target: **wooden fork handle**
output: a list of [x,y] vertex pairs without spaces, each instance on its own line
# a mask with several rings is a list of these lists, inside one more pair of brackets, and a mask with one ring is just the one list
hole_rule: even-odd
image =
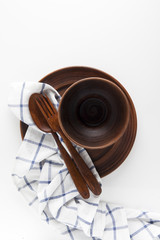
[[75,164],[63,146],[60,141],[57,134],[54,132],[52,132],[52,134],[56,142],[61,153],[63,159],[66,165],[74,183],[77,189],[81,196],[85,199],[89,198],[90,194],[88,188],[88,187],[85,181],[81,175]]
[[64,141],[76,165],[79,170],[79,171],[83,177],[91,191],[96,195],[100,195],[101,191],[101,187],[99,183],[89,168],[81,157],[79,153],[76,150],[70,141],[64,134],[62,131],[59,131],[59,133]]

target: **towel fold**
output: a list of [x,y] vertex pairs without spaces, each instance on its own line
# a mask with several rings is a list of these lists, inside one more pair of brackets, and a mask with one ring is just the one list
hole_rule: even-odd
[[[8,105],[15,115],[29,126],[16,157],[15,162],[15,166],[12,174],[14,182],[18,189],[18,191],[22,193],[29,205],[35,208],[43,220],[57,228],[64,235],[64,239],[85,240],[93,239],[98,240],[102,239],[115,240],[143,240],[160,239],[160,214],[131,209],[125,209],[121,206],[114,204],[102,201],[100,196],[96,196],[90,192],[90,198],[86,200],[80,196],[65,165],[55,141],[51,134],[47,134],[39,130],[32,120],[29,110],[28,105],[29,98],[32,93],[46,93],[52,101],[56,108],[58,107],[60,96],[56,90],[47,84],[30,82],[15,83],[11,86]],[[78,146],[74,145],[77,150],[97,179],[101,184],[101,179],[98,174],[91,159],[85,149]],[[62,144],[65,146],[59,135]]]

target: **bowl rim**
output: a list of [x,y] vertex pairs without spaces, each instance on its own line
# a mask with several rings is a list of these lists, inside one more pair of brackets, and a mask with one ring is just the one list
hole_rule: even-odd
[[[60,127],[62,131],[69,140],[77,145],[87,149],[102,149],[108,147],[112,145],[122,137],[126,130],[129,122],[130,116],[130,108],[129,103],[127,97],[123,91],[118,85],[111,81],[104,78],[98,77],[89,77],[81,79],[74,83],[70,86],[67,89],[64,93],[60,100],[59,106],[58,109],[58,120]],[[72,88],[82,82],[88,81],[89,80],[97,80],[105,82],[107,82],[111,85],[112,85],[117,88],[121,93],[122,94],[124,99],[125,99],[127,112],[126,117],[125,123],[122,129],[119,134],[118,134],[108,143],[101,144],[100,146],[90,146],[83,144],[82,144],[78,142],[68,134],[68,133],[65,129],[62,123],[62,121],[60,115],[60,110],[61,108],[65,97]]]

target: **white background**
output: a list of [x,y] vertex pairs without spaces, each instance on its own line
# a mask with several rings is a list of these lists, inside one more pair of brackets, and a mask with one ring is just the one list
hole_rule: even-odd
[[78,65],[94,67],[109,73],[120,81],[129,92],[135,104],[138,120],[138,130],[134,147],[125,162],[115,171],[103,179],[103,190],[102,199],[110,202],[117,203],[125,207],[136,208],[152,211],[160,212],[160,143],[159,139],[160,133],[160,10],[160,0],[111,0],[101,0],[97,1],[91,0],[56,0],[27,0],[0,0],[0,115],[0,162],[0,238],[7,240],[57,240],[61,239],[58,233],[45,223],[40,220],[38,215],[31,210],[12,182],[11,174],[14,163],[14,158],[21,143],[19,127],[19,122],[8,109],[7,104],[8,91],[10,83],[16,81],[38,81],[47,74],[59,68]]

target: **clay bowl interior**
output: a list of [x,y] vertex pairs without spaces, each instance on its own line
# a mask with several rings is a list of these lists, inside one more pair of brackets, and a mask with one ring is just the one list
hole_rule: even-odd
[[125,131],[128,125],[129,119],[129,106],[128,101],[125,95],[121,89],[117,85],[112,82],[102,78],[93,77],[89,78],[83,79],[71,85],[66,91],[62,97],[60,102],[58,114],[59,114],[59,123],[64,133],[70,140],[78,145],[88,149],[98,149],[107,147],[118,141]]

